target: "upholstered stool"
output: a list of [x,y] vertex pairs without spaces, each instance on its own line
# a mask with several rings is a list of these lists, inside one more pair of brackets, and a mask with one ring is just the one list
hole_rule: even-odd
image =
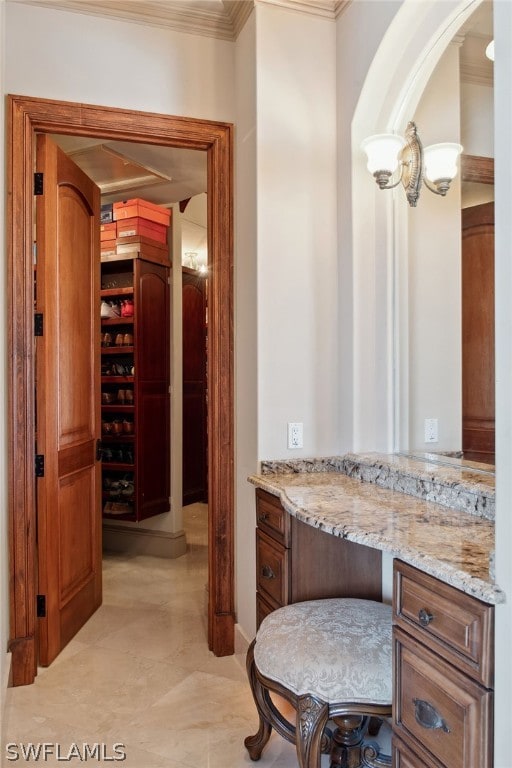
[[[276,610],[263,620],[256,636],[247,653],[247,670],[260,721],[258,733],[245,739],[245,745],[252,760],[258,760],[271,735],[272,728],[283,737],[295,745],[300,768],[320,768],[321,752],[331,752],[331,766],[346,768],[391,765],[390,757],[380,755],[377,744],[363,745],[363,737],[380,719],[391,715],[392,687],[392,668],[391,607],[375,601],[350,598],[334,598],[295,603]],[[284,717],[271,697],[271,692],[283,696],[296,710],[296,727]],[[332,720],[337,728],[333,735],[326,726]]]

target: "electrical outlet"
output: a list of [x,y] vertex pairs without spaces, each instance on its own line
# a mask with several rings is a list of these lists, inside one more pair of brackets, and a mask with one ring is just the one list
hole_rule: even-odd
[[296,449],[303,448],[303,423],[288,423],[288,449]]
[[424,439],[425,443],[434,443],[438,442],[438,418],[429,418],[424,420]]

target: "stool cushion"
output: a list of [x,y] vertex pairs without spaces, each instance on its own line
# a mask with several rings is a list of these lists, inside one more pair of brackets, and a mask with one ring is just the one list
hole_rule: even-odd
[[349,598],[334,598],[295,603],[276,610],[263,619],[257,634],[254,655],[256,666],[260,673],[298,695],[310,694],[330,704],[348,702],[390,705],[392,700],[392,606],[369,600]]

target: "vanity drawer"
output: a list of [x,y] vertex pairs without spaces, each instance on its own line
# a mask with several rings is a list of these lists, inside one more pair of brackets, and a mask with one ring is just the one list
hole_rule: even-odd
[[394,732],[403,737],[410,746],[421,754],[423,748],[446,768],[491,768],[491,746],[489,742],[492,732],[492,693],[473,681],[396,627],[394,633],[395,667],[395,684],[393,706]]
[[394,735],[392,743],[392,762],[393,768],[444,768],[443,765],[423,751],[421,757],[408,748],[408,746]]
[[451,586],[444,583],[400,561],[395,561],[395,577],[394,622],[451,663],[455,664],[473,678],[489,688],[493,686],[493,608]]
[[266,616],[273,612],[277,608],[283,606],[274,606],[270,604],[267,596],[266,600],[258,591],[256,594],[256,628],[259,629],[261,623]]
[[279,607],[289,604],[289,550],[278,543],[262,531],[257,529],[256,546],[257,589],[265,599],[266,595]]
[[290,540],[290,516],[286,513],[277,497],[261,489],[256,489],[256,505],[257,525],[269,535],[288,547]]

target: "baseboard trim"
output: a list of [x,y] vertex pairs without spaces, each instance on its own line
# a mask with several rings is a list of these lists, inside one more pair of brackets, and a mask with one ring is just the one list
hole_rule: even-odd
[[120,552],[132,555],[148,555],[170,559],[175,559],[186,553],[187,545],[184,530],[176,533],[119,525],[111,525],[103,523],[103,549],[107,552]]
[[2,687],[2,695],[5,696],[5,692],[7,688],[12,687],[13,683],[12,676],[12,653],[8,651],[5,655],[4,663]]
[[235,646],[235,654],[239,654],[245,656],[250,645],[251,641],[246,635],[243,631],[239,624],[235,624],[235,636],[234,640]]

